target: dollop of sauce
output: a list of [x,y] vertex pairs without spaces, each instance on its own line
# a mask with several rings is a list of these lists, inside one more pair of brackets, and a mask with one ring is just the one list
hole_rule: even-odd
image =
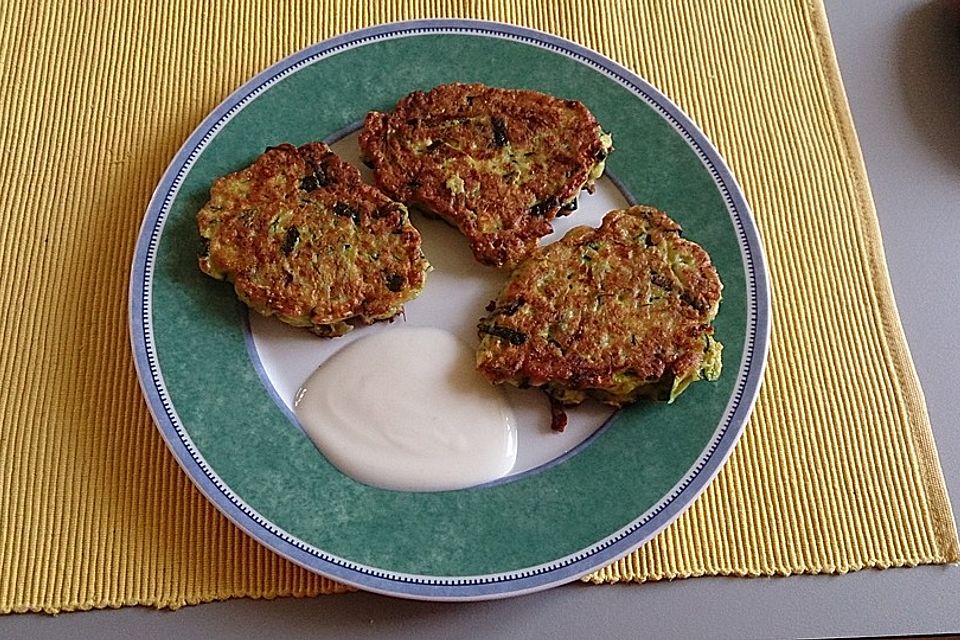
[[293,409],[304,430],[333,465],[358,481],[381,488],[408,491],[435,491],[460,489],[491,481],[506,475],[515,463],[517,452],[516,421],[501,391],[487,383],[473,367],[474,353],[454,335],[436,328],[403,327],[389,330],[353,342],[332,356],[309,377],[297,394]]

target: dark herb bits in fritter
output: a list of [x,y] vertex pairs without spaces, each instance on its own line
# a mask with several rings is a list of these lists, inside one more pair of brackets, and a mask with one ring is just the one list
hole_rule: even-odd
[[493,137],[493,142],[496,147],[504,147],[508,142],[506,123],[501,117],[492,117],[491,122]]
[[334,212],[337,216],[350,218],[356,226],[360,224],[360,214],[358,210],[342,202],[339,202],[334,205]]
[[295,227],[291,227],[287,229],[281,249],[284,255],[288,255],[292,252],[299,242],[300,236],[298,229]]
[[513,316],[526,302],[523,297],[519,297],[503,307],[496,309],[496,313],[507,316]]
[[551,197],[532,205],[529,210],[530,216],[541,217],[547,216],[558,208],[558,204],[555,198]]
[[527,341],[527,336],[523,333],[514,329],[495,324],[485,324],[481,323],[479,326],[480,333],[504,340],[515,346],[523,345]]
[[393,292],[399,292],[403,289],[404,281],[404,277],[398,274],[390,273],[392,274],[386,274],[385,279],[386,285],[389,290]]

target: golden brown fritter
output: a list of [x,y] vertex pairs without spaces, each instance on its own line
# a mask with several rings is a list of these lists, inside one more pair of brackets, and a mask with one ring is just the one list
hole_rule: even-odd
[[580,189],[593,190],[594,181],[602,174],[605,159],[612,148],[610,137],[603,133],[595,118],[581,102],[559,99],[534,91],[493,88],[478,84],[447,84],[426,92],[417,91],[403,98],[392,113],[371,112],[366,118],[359,140],[364,157],[373,168],[378,186],[396,199],[453,223],[467,238],[477,260],[489,266],[514,266],[535,249],[540,238],[552,232],[551,220],[575,210]]
[[477,354],[477,368],[491,382],[544,389],[556,405],[576,405],[589,396],[619,407],[644,395],[672,401],[690,382],[702,378],[714,380],[719,376],[721,346],[714,338],[711,323],[718,310],[722,285],[707,253],[699,245],[681,238],[681,227],[664,213],[645,205],[608,213],[599,228],[577,227],[557,242],[540,249],[516,269],[479,326],[481,340]]
[[231,281],[240,299],[262,315],[274,315],[293,326],[308,327],[320,336],[339,336],[359,325],[390,318],[402,311],[402,305],[420,294],[429,265],[421,253],[421,234],[410,224],[406,208],[362,181],[358,170],[340,159],[323,143],[311,143],[298,148],[286,143],[270,148],[249,167],[214,181],[209,202],[197,213],[197,224],[205,245],[199,268],[212,277]]

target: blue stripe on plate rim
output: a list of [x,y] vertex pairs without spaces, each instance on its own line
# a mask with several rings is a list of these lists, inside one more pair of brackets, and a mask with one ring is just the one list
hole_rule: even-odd
[[[421,600],[448,601],[484,600],[524,594],[567,583],[596,570],[641,546],[678,517],[708,485],[731,453],[742,432],[758,394],[766,361],[771,319],[767,269],[759,234],[741,191],[720,156],[701,130],[672,102],[638,76],[604,56],[558,36],[535,30],[496,22],[456,19],[435,19],[382,24],[342,35],[304,49],[274,64],[240,87],[201,122],[176,154],[150,200],[134,252],[129,293],[130,335],[137,373],[150,412],[174,457],[202,493],[229,519],[257,541],[300,566],[354,587],[378,593]],[[492,37],[528,44],[567,56],[611,78],[653,107],[692,147],[711,174],[726,203],[741,248],[749,302],[745,348],[734,392],[706,449],[687,473],[657,504],[621,530],[573,554],[540,565],[498,574],[458,577],[411,575],[366,566],[328,554],[282,531],[250,507],[226,485],[198,452],[169,398],[157,360],[151,325],[152,280],[157,247],[171,203],[199,154],[228,121],[258,95],[284,77],[338,52],[380,40],[439,33]]]

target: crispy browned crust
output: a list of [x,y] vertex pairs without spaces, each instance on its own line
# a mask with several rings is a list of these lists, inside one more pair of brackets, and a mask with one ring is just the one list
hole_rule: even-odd
[[711,322],[717,313],[722,285],[708,255],[700,246],[680,237],[681,227],[663,213],[651,207],[637,206],[607,214],[599,228],[577,227],[559,241],[538,250],[516,269],[479,327],[481,339],[477,355],[478,370],[491,382],[542,388],[561,405],[577,404],[588,395],[619,406],[642,395],[669,395],[672,383],[708,369],[712,378],[719,374],[719,346],[713,339]]
[[215,278],[231,280],[240,299],[263,315],[275,315],[288,324],[310,328],[320,335],[342,335],[356,323],[365,324],[394,316],[402,310],[402,304],[420,294],[429,265],[422,255],[420,233],[410,224],[406,208],[362,181],[359,172],[321,143],[311,143],[298,148],[286,143],[270,148],[249,167],[214,181],[208,202],[197,214],[198,229],[206,247],[199,260],[201,270]]
[[366,160],[373,168],[378,186],[394,198],[444,219],[458,227],[467,238],[478,262],[493,266],[514,265],[536,248],[538,239],[552,232],[551,221],[575,208],[577,194],[584,188],[593,190],[594,168],[600,168],[611,147],[594,117],[581,102],[560,99],[533,91],[493,88],[478,84],[447,84],[427,92],[417,91],[403,98],[392,113],[371,112],[366,119],[358,141]]

